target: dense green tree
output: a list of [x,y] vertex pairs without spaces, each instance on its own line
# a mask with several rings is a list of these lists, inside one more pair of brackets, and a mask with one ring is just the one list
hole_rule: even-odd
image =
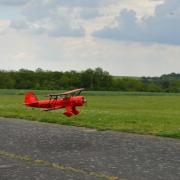
[[94,87],[93,81],[94,75],[94,71],[91,69],[87,69],[86,71],[82,71],[80,76],[81,86],[82,87],[89,89],[93,89]]
[[92,69],[88,69],[80,72],[74,71],[58,72],[60,71],[45,71],[39,68],[34,71],[29,70],[25,69],[21,69],[18,71],[6,71],[0,70],[0,88],[19,89],[54,89],[58,90],[67,89],[72,89],[82,87],[86,88],[88,90],[104,90],[127,91],[136,91],[157,92],[180,92],[180,74],[171,73],[167,75],[163,75],[160,77],[144,77],[140,78],[128,77],[113,77],[106,71],[101,68]]

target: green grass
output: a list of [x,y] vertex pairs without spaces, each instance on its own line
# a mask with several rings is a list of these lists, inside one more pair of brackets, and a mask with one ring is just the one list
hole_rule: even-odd
[[[142,134],[149,134],[170,137],[180,138],[180,98],[179,94],[151,93],[134,93],[112,92],[88,92],[84,93],[88,101],[88,104],[81,108],[81,114],[70,118],[66,117],[62,114],[64,110],[63,109],[49,112],[44,112],[39,109],[26,108],[23,104],[24,92],[26,91],[20,90],[0,90],[0,116],[7,117],[11,117],[20,118],[45,122],[55,123],[69,125],[82,126],[86,127],[95,128],[99,130],[113,130],[117,131],[130,132]],[[38,94],[42,94],[44,95],[49,93],[53,91],[37,91]],[[40,96],[40,100],[44,98],[43,96]]]

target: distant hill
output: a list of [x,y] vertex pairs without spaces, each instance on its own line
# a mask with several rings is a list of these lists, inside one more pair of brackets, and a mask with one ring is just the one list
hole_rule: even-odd
[[119,79],[128,78],[137,79],[141,79],[143,77],[130,76],[113,76],[114,79]]
[[161,79],[166,80],[180,80],[180,74],[172,73],[171,74],[163,75],[159,78]]
[[132,76],[113,76],[114,79],[118,79],[129,78],[140,80],[144,78],[149,79],[149,80],[152,79],[167,80],[180,80],[180,74],[174,73],[170,73],[172,74],[166,74],[159,76],[161,77],[155,77],[157,76],[153,77],[150,77],[146,76],[148,77],[144,76],[142,77]]

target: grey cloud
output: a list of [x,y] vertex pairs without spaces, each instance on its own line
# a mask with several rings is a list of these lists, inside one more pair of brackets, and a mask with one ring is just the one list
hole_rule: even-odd
[[172,13],[180,8],[180,1],[178,0],[165,0],[164,4],[161,5],[156,8],[155,12],[157,16],[161,16],[165,15],[169,13]]
[[165,4],[160,5],[156,8],[155,15],[151,17],[144,19],[143,23],[138,22],[136,16],[136,12],[132,11],[123,10],[117,19],[118,23],[119,22],[118,26],[113,28],[109,27],[105,27],[105,28],[99,31],[93,33],[94,36],[102,38],[108,38],[125,41],[132,41],[149,42],[153,42],[165,44],[176,44],[180,45],[180,23],[179,25],[180,19],[180,1],[178,0],[167,0],[163,3]]
[[61,5],[70,6],[74,6],[89,7],[96,7],[102,5],[110,4],[120,1],[118,0],[56,0],[57,3]]
[[72,11],[76,8],[78,8],[80,9],[79,14],[82,18],[87,19],[96,18],[94,17],[100,16],[99,11],[98,13],[98,8],[101,4],[101,6],[106,6],[107,4],[111,4],[117,2],[117,0],[70,0],[53,0],[49,1],[41,0],[31,0],[24,8],[23,13],[27,18],[32,19],[38,19],[43,18],[49,16],[52,12],[56,11],[57,8],[61,7],[65,7],[71,9]]
[[101,15],[98,10],[97,8],[82,8],[79,13],[80,13],[80,16],[84,19],[88,19],[86,20],[91,19],[101,16]]
[[74,6],[87,7],[96,7],[103,4],[105,5],[106,4],[111,4],[115,2],[118,2],[118,0],[47,0],[49,1],[45,0],[0,0],[0,4],[12,6],[17,5],[22,5],[28,3],[36,2],[39,3],[39,2],[44,3],[54,4],[58,5],[67,6],[72,6],[70,7]]
[[10,6],[14,6],[23,5],[27,3],[29,1],[27,0],[0,0],[0,4]]
[[154,27],[150,33],[150,28],[144,27],[145,28],[140,28],[137,24],[133,23],[134,25],[134,26],[127,23],[127,26],[121,26],[110,28],[112,27],[106,27],[103,29],[99,31],[94,32],[92,35],[96,37],[113,39],[114,40],[127,41],[131,41],[148,42],[162,42],[162,39],[165,37],[161,37],[162,35],[162,33],[159,37],[159,31],[157,35],[157,31]]
[[84,36],[85,33],[83,28],[79,25],[77,20],[73,13],[72,9],[66,7],[62,7],[56,4],[55,5],[55,1],[46,1],[42,0],[36,1],[37,0],[33,0],[27,4],[23,9],[23,14],[25,18],[24,22],[20,21],[16,21],[11,23],[11,27],[16,29],[19,30],[24,30],[24,29],[23,25],[27,24],[28,26],[26,30],[36,34],[46,33],[50,36],[80,36]]
[[105,38],[119,39],[125,41],[136,41],[138,40],[138,36],[142,35],[141,34],[140,32],[141,30],[136,21],[137,21],[136,17],[136,13],[133,11],[123,10],[117,18],[116,18],[118,22],[118,26],[116,27],[110,28],[112,27],[105,27],[104,29],[93,33],[93,35],[98,37]]
[[97,1],[99,0],[70,0],[72,1],[64,0],[56,0],[56,2],[62,5],[69,6],[89,6],[87,7],[92,6],[96,6],[100,4],[102,0]]
[[32,0],[23,8],[22,13],[28,20],[36,20],[44,18],[47,18],[50,14],[50,13],[55,11],[57,8],[58,7],[57,4],[55,4],[54,0],[48,1],[40,0],[36,1],[38,0]]

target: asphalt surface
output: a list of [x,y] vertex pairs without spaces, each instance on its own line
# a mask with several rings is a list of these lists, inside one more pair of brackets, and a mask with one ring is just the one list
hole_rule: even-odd
[[0,118],[0,180],[93,180],[104,179],[113,180],[118,179],[141,180],[180,180],[180,140],[176,139],[164,138],[131,134],[106,131],[99,131],[83,128],[72,127],[21,120]]

